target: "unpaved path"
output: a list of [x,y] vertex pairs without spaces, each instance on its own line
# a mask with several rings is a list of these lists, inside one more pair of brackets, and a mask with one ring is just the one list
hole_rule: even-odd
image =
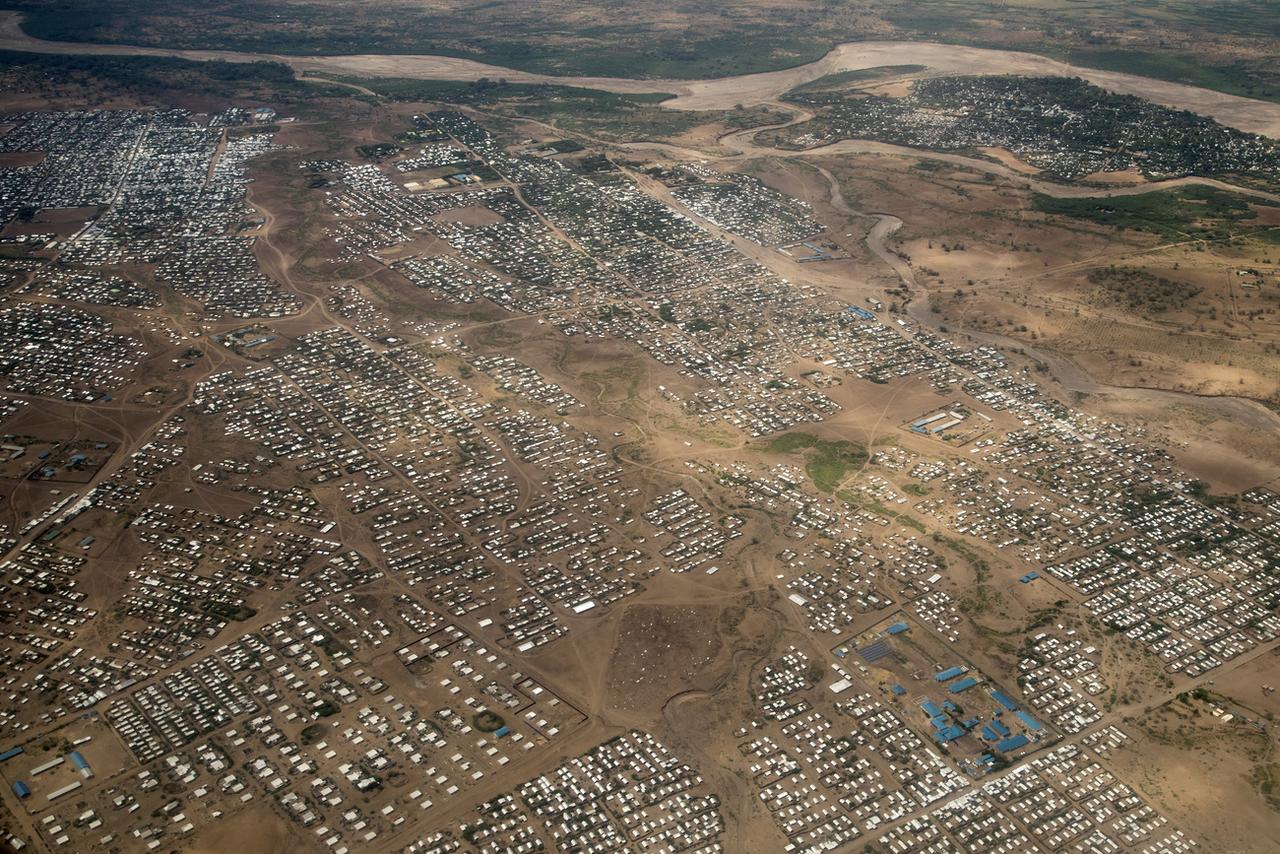
[[55,54],[168,56],[200,61],[221,60],[237,62],[272,61],[287,64],[302,76],[320,74],[473,81],[482,78],[504,78],[512,82],[570,85],[621,93],[668,92],[678,96],[664,104],[670,108],[694,110],[731,109],[735,104],[753,105],[772,100],[799,85],[830,73],[891,65],[924,65],[933,74],[992,74],[1001,73],[1079,77],[1114,91],[1141,96],[1157,103],[1206,115],[1239,129],[1280,138],[1280,103],[1259,101],[1192,86],[1126,74],[1083,68],[1029,53],[910,41],[871,41],[841,44],[813,63],[777,71],[706,80],[635,79],[534,74],[461,58],[424,55],[374,55],[296,56],[216,50],[183,50],[123,45],[43,41],[21,31],[21,12],[0,12],[0,49]]

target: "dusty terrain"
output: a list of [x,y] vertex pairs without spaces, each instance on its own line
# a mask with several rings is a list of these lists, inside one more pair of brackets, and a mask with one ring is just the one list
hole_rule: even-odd
[[[813,454],[779,452],[721,423],[704,423],[678,405],[702,387],[687,371],[654,360],[630,342],[603,336],[566,336],[549,324],[557,312],[513,313],[484,298],[464,304],[417,285],[379,261],[453,251],[427,235],[339,262],[331,257],[335,216],[298,164],[311,157],[356,160],[358,147],[397,138],[414,114],[438,105],[347,102],[319,105],[277,134],[282,149],[256,160],[248,202],[262,219],[254,252],[262,270],[305,300],[300,314],[271,320],[276,355],[296,352],[307,334],[334,327],[360,336],[377,355],[396,349],[367,330],[387,327],[431,355],[442,376],[473,389],[485,405],[528,411],[597,436],[640,509],[679,486],[707,508],[718,525],[730,516],[747,520],[712,572],[637,574],[644,588],[630,598],[579,615],[555,604],[568,635],[529,654],[494,641],[494,659],[554,690],[565,731],[553,747],[520,758],[431,814],[430,827],[449,828],[474,819],[473,807],[631,727],[654,733],[696,766],[722,800],[728,850],[771,851],[786,845],[742,754],[748,725],[782,739],[776,722],[764,723],[757,700],[765,668],[793,649],[815,662],[801,695],[840,722],[829,687],[834,646],[878,637],[893,620],[908,619],[919,640],[906,665],[866,675],[866,687],[885,698],[887,681],[920,679],[952,653],[1013,692],[1028,637],[1044,631],[1091,646],[1104,683],[1091,698],[1133,741],[1100,762],[1212,850],[1268,850],[1280,816],[1270,791],[1274,734],[1239,724],[1226,730],[1208,710],[1177,698],[1198,688],[1258,721],[1276,713],[1274,643],[1269,641],[1208,675],[1172,677],[1152,652],[1088,615],[1085,597],[1057,578],[1022,581],[1033,560],[1017,554],[1024,541],[996,545],[953,533],[946,486],[910,475],[915,460],[972,460],[986,478],[1000,474],[976,455],[978,441],[1023,427],[1017,414],[999,410],[956,442],[910,431],[913,419],[966,402],[960,390],[940,391],[920,376],[867,383],[847,374],[823,390],[841,409],[798,430],[825,442],[853,442],[877,456],[840,471],[831,491],[803,485],[819,510],[861,507],[860,545],[875,559],[923,547],[958,609],[955,624],[929,623],[912,612],[927,586],[877,566],[873,586],[895,604],[861,613],[838,630],[817,632],[787,597],[788,584],[825,561],[810,549],[824,537],[796,526],[794,510],[754,504],[710,467],[740,463],[754,473],[804,467]],[[1074,198],[1148,193],[1153,185],[1069,186],[1042,181],[1001,151],[993,161],[851,142],[799,154],[762,147],[717,121],[656,144],[583,140],[613,158],[641,191],[684,213],[689,209],[643,168],[692,160],[751,175],[808,205],[842,256],[810,265],[710,224],[708,231],[770,270],[839,304],[892,304],[891,311],[967,344],[987,343],[1063,403],[1134,429],[1218,495],[1275,483],[1280,475],[1280,416],[1261,402],[1277,399],[1276,248],[1253,240],[1168,240],[1037,213],[1032,193]],[[114,400],[87,408],[43,402],[6,421],[6,430],[40,438],[40,449],[90,437],[110,440],[106,455],[119,462],[147,441],[155,424],[186,406],[198,379],[224,370],[253,371],[262,363],[209,340],[242,321],[202,319],[194,303],[169,292],[145,329],[130,312],[100,309],[146,343],[151,356]],[[768,101],[787,88],[830,71],[914,60],[944,70],[1075,71],[1035,57],[898,42],[841,48],[820,63],[772,75],[688,83],[555,78],[617,91],[680,91],[675,107],[706,109]],[[431,712],[448,702],[445,660],[404,665],[391,654],[421,634],[392,616],[406,599],[425,601],[424,589],[391,572],[337,603],[387,618],[388,636],[360,649],[357,666],[386,676],[387,694]],[[346,493],[283,465],[214,485],[185,464],[161,474],[151,500],[188,511],[236,516],[258,500],[247,486],[311,491],[323,507],[342,508]],[[93,651],[112,643],[126,620],[108,611],[147,550],[112,516],[96,510],[78,517],[64,537],[98,536],[87,555],[102,565],[79,588],[105,616],[81,637]],[[266,794],[189,838],[188,850],[294,850],[298,830]],[[543,80],[453,58],[336,57],[286,60],[298,70]],[[516,357],[583,405],[564,414],[505,389],[467,364],[466,353]],[[1280,130],[1280,108],[1147,81],[1116,80],[1176,104],[1205,105],[1223,120]],[[52,501],[57,482],[31,482],[17,464],[0,472],[0,514],[16,525]],[[221,421],[192,416],[184,440],[204,460],[254,460],[261,446],[220,432]],[[483,640],[495,614],[526,591],[517,575],[498,572],[483,611],[449,615]],[[530,509],[551,473],[494,443],[514,486],[516,513]],[[336,508],[333,535],[358,554],[378,556],[381,539],[364,517]],[[287,585],[254,592],[257,611],[233,631],[258,631],[294,608]],[[1158,305],[1094,274],[1114,267],[1177,283]],[[645,565],[659,565],[659,537],[643,522],[600,514],[603,537],[644,529]],[[554,126],[512,121],[508,148],[560,138]],[[501,215],[478,205],[441,214],[432,221],[479,225],[502,222]],[[823,363],[796,357],[784,375],[807,389]],[[926,736],[918,707],[886,700]],[[1256,224],[1276,224],[1276,208],[1255,204]],[[331,723],[332,738],[355,720],[356,705]],[[190,367],[176,367],[174,357],[190,346],[201,350]],[[388,851],[412,840],[403,830],[379,840]],[[398,784],[361,802],[404,796]],[[175,344],[163,332],[187,333],[203,333]],[[1180,180],[1162,188],[1227,184]],[[766,306],[758,317],[767,328],[777,316]],[[302,739],[300,720],[287,726],[290,739]],[[1011,490],[1032,481],[1012,474]],[[76,488],[99,482],[95,469]]]

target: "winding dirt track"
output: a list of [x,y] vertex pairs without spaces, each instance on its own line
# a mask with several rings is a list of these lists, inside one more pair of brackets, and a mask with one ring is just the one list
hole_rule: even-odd
[[922,42],[874,41],[841,44],[813,63],[777,71],[706,80],[635,79],[534,74],[461,58],[424,55],[374,55],[294,56],[214,50],[183,50],[122,45],[42,41],[21,31],[21,12],[0,12],[0,48],[39,53],[64,54],[169,56],[193,60],[272,61],[287,64],[302,76],[323,73],[343,75],[472,81],[482,78],[504,78],[513,82],[555,83],[625,93],[670,92],[678,97],[664,103],[670,108],[693,110],[728,109],[739,103],[746,105],[766,102],[803,83],[831,73],[888,65],[921,65],[940,74],[982,74],[1005,73],[1080,77],[1113,91],[1141,96],[1154,102],[1207,115],[1238,129],[1280,138],[1280,104],[1229,95],[1197,87],[1126,74],[1087,69],[1028,53]]

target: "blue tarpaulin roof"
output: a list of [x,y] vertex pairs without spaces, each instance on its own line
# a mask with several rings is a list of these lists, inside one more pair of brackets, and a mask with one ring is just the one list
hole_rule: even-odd
[[977,684],[977,680],[972,677],[966,677],[963,679],[959,680],[950,686],[949,691],[953,694],[957,694],[969,689]]
[[1019,734],[1002,740],[995,745],[996,749],[1006,752],[1020,748],[1028,744],[1030,740],[1024,735]]
[[991,695],[998,703],[1010,711],[1015,711],[1018,707],[1017,703],[1003,693],[997,690],[992,690]]
[[1033,731],[1038,731],[1042,729],[1041,724],[1029,714],[1027,712],[1019,710],[1014,713],[1027,727]]
[[939,682],[944,682],[954,678],[966,672],[966,667],[958,665],[942,671],[935,675],[935,680]]

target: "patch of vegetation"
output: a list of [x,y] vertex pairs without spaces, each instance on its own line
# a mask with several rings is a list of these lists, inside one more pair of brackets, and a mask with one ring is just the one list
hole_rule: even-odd
[[532,99],[502,104],[500,110],[511,115],[534,119],[568,132],[622,142],[661,140],[686,133],[699,126],[721,122],[729,131],[779,124],[787,120],[791,114],[764,106],[725,111],[687,111],[671,109],[658,105],[665,95],[646,101],[629,101],[633,96],[617,96],[621,100],[551,98],[539,100]]
[[1207,65],[1183,55],[1145,50],[1102,48],[1079,48],[1056,53],[1060,58],[1078,66],[1125,73],[1186,84],[1240,96],[1266,100],[1280,101],[1280,80],[1269,80],[1259,75],[1252,75],[1247,65],[1240,62]]
[[726,112],[712,112],[708,114],[714,119],[723,123],[726,129],[732,131],[741,130],[788,122],[793,118],[794,114],[787,111],[780,111],[764,106],[743,107],[740,105],[732,111]]
[[[178,0],[5,0],[2,7],[25,11],[24,31],[38,38],[60,41],[142,44],[155,47],[230,50],[290,55],[423,54],[460,57],[514,69],[550,74],[625,77],[703,78],[774,70],[819,59],[833,44],[815,33],[811,22],[801,27],[794,8],[725,16],[719,7],[685,10],[698,24],[657,30],[645,23],[672,12],[663,3],[640,9],[572,4],[568,7],[532,0],[515,3],[439,2],[427,5],[324,0],[214,0],[200,5]],[[821,0],[805,0],[813,14],[829,7]]]
[[854,506],[907,526],[921,533],[925,533],[925,527],[919,520],[905,513],[901,513],[866,495],[845,490],[838,493],[840,499]]
[[1208,484],[1201,480],[1195,479],[1188,484],[1187,491],[1201,502],[1211,507],[1239,504],[1241,498],[1237,495],[1217,495],[1210,492]]
[[1001,602],[1004,597],[997,591],[993,591],[988,583],[991,577],[991,565],[965,542],[952,537],[935,533],[931,536],[935,542],[946,546],[966,560],[974,571],[975,585],[961,597],[957,607],[968,614],[983,613]]
[[1280,811],[1280,763],[1268,762],[1261,762],[1253,766],[1251,777],[1251,782],[1254,787],[1272,809]]
[[1098,286],[1111,301],[1125,305],[1129,308],[1152,313],[1161,313],[1183,309],[1191,299],[1201,293],[1201,289],[1185,282],[1168,279],[1139,268],[1113,267],[1092,270],[1088,276],[1089,282]]
[[1235,226],[1255,217],[1249,203],[1241,196],[1210,187],[1191,187],[1114,197],[1056,198],[1041,194],[1033,196],[1034,209],[1048,214],[1081,219],[1120,229],[1133,229],[1153,233],[1165,239],[1189,238],[1220,239],[1231,235]]
[[872,82],[887,78],[913,74],[926,70],[926,66],[909,64],[899,65],[879,66],[840,72],[825,75],[795,88],[792,92],[799,93],[827,91],[846,87],[852,84]]
[[327,634],[315,644],[331,658],[348,653],[349,651],[341,641],[334,637]]
[[253,608],[243,603],[235,605],[229,603],[210,600],[202,603],[200,608],[203,613],[215,616],[229,621],[245,621],[256,615],[257,611]]
[[[400,78],[369,78],[344,76],[328,78],[366,89],[391,100],[405,102],[435,102],[484,108],[514,118],[527,118],[557,127],[564,132],[621,141],[635,141],[676,136],[704,124],[721,123],[730,131],[786,122],[791,114],[765,106],[744,107],[725,111],[684,111],[664,108],[659,105],[673,96],[666,93],[641,93],[621,94],[586,88],[534,83],[513,83],[503,79],[482,79],[470,82]],[[556,147],[579,145],[574,139],[555,142]]]
[[340,712],[340,706],[329,700],[324,700],[316,704],[312,709],[312,713],[314,717],[319,718],[329,717]]
[[357,146],[357,152],[362,157],[366,159],[378,161],[395,155],[400,151],[399,147],[392,143],[375,143]]
[[665,3],[654,0],[562,3],[546,0],[494,3],[437,0],[431,4],[385,3],[351,0],[215,0],[197,5],[180,0],[2,0],[0,7],[25,12],[24,29],[33,36],[54,40],[134,44],[191,49],[224,49],[298,55],[371,54],[431,54],[462,57],[533,72],[631,77],[702,78],[774,70],[814,61],[840,42],[872,38],[909,38],[1037,52],[1091,67],[1130,72],[1260,98],[1276,99],[1280,75],[1270,44],[1280,33],[1275,0],[1153,0],[1084,4],[1076,0],[759,0],[735,5],[728,14],[722,4],[706,2]]
[[530,99],[539,101],[559,99],[574,103],[591,102],[600,108],[616,109],[644,104],[655,104],[675,96],[665,93],[641,93],[624,95],[587,88],[534,83],[513,83],[503,79],[480,78],[474,81],[430,80],[407,78],[372,78],[345,76],[328,76],[333,80],[360,86],[394,101],[427,101],[475,106],[485,106],[508,100]]
[[504,718],[489,710],[476,713],[472,718],[472,724],[477,731],[488,733],[495,732],[505,726]]
[[866,450],[861,445],[845,440],[834,441],[821,439],[811,434],[797,431],[782,434],[769,442],[764,449],[772,453],[790,453],[805,451],[807,473],[817,489],[827,493],[833,492],[850,470],[862,466],[867,460]]
[[292,68],[277,62],[193,61],[168,57],[42,54],[0,50],[0,66],[8,77],[18,77],[25,89],[61,89],[77,85],[93,91],[96,96],[105,97],[127,91],[157,103],[164,100],[168,92],[193,91],[212,98],[290,103],[322,97],[350,97],[353,93],[347,88],[296,80]]
[[[1258,47],[1280,34],[1280,20],[1273,0],[1233,0],[1229,2],[1198,2],[1194,0],[1152,0],[1087,6],[1068,0],[1010,0],[873,0],[873,4],[900,32],[939,41],[1002,49],[1024,49],[1085,67],[1135,74],[1239,95],[1272,100],[1280,99],[1280,72],[1269,59],[1243,60],[1229,45],[1251,38]],[[1178,35],[1171,40],[1154,34],[1161,29]]]
[[[1039,609],[1034,612],[1022,632],[1027,635],[1037,629],[1047,625],[1058,617],[1069,603],[1067,599],[1055,601],[1052,605]],[[1026,648],[1030,640],[1028,636],[1024,641],[1024,651],[1020,654],[1024,656],[1030,652]]]
[[1154,179],[1185,175],[1244,175],[1258,180],[1280,166],[1280,148],[1270,139],[1229,128],[1204,115],[1156,104],[1138,96],[1114,93],[1079,78],[1052,76],[997,75],[985,76],[960,75],[919,79],[903,97],[844,91],[791,91],[783,99],[814,108],[815,118],[763,137],[787,148],[802,148],[843,139],[870,139],[904,146],[972,155],[983,147],[1007,148],[1054,180],[1080,180],[1095,173],[1137,170]]

